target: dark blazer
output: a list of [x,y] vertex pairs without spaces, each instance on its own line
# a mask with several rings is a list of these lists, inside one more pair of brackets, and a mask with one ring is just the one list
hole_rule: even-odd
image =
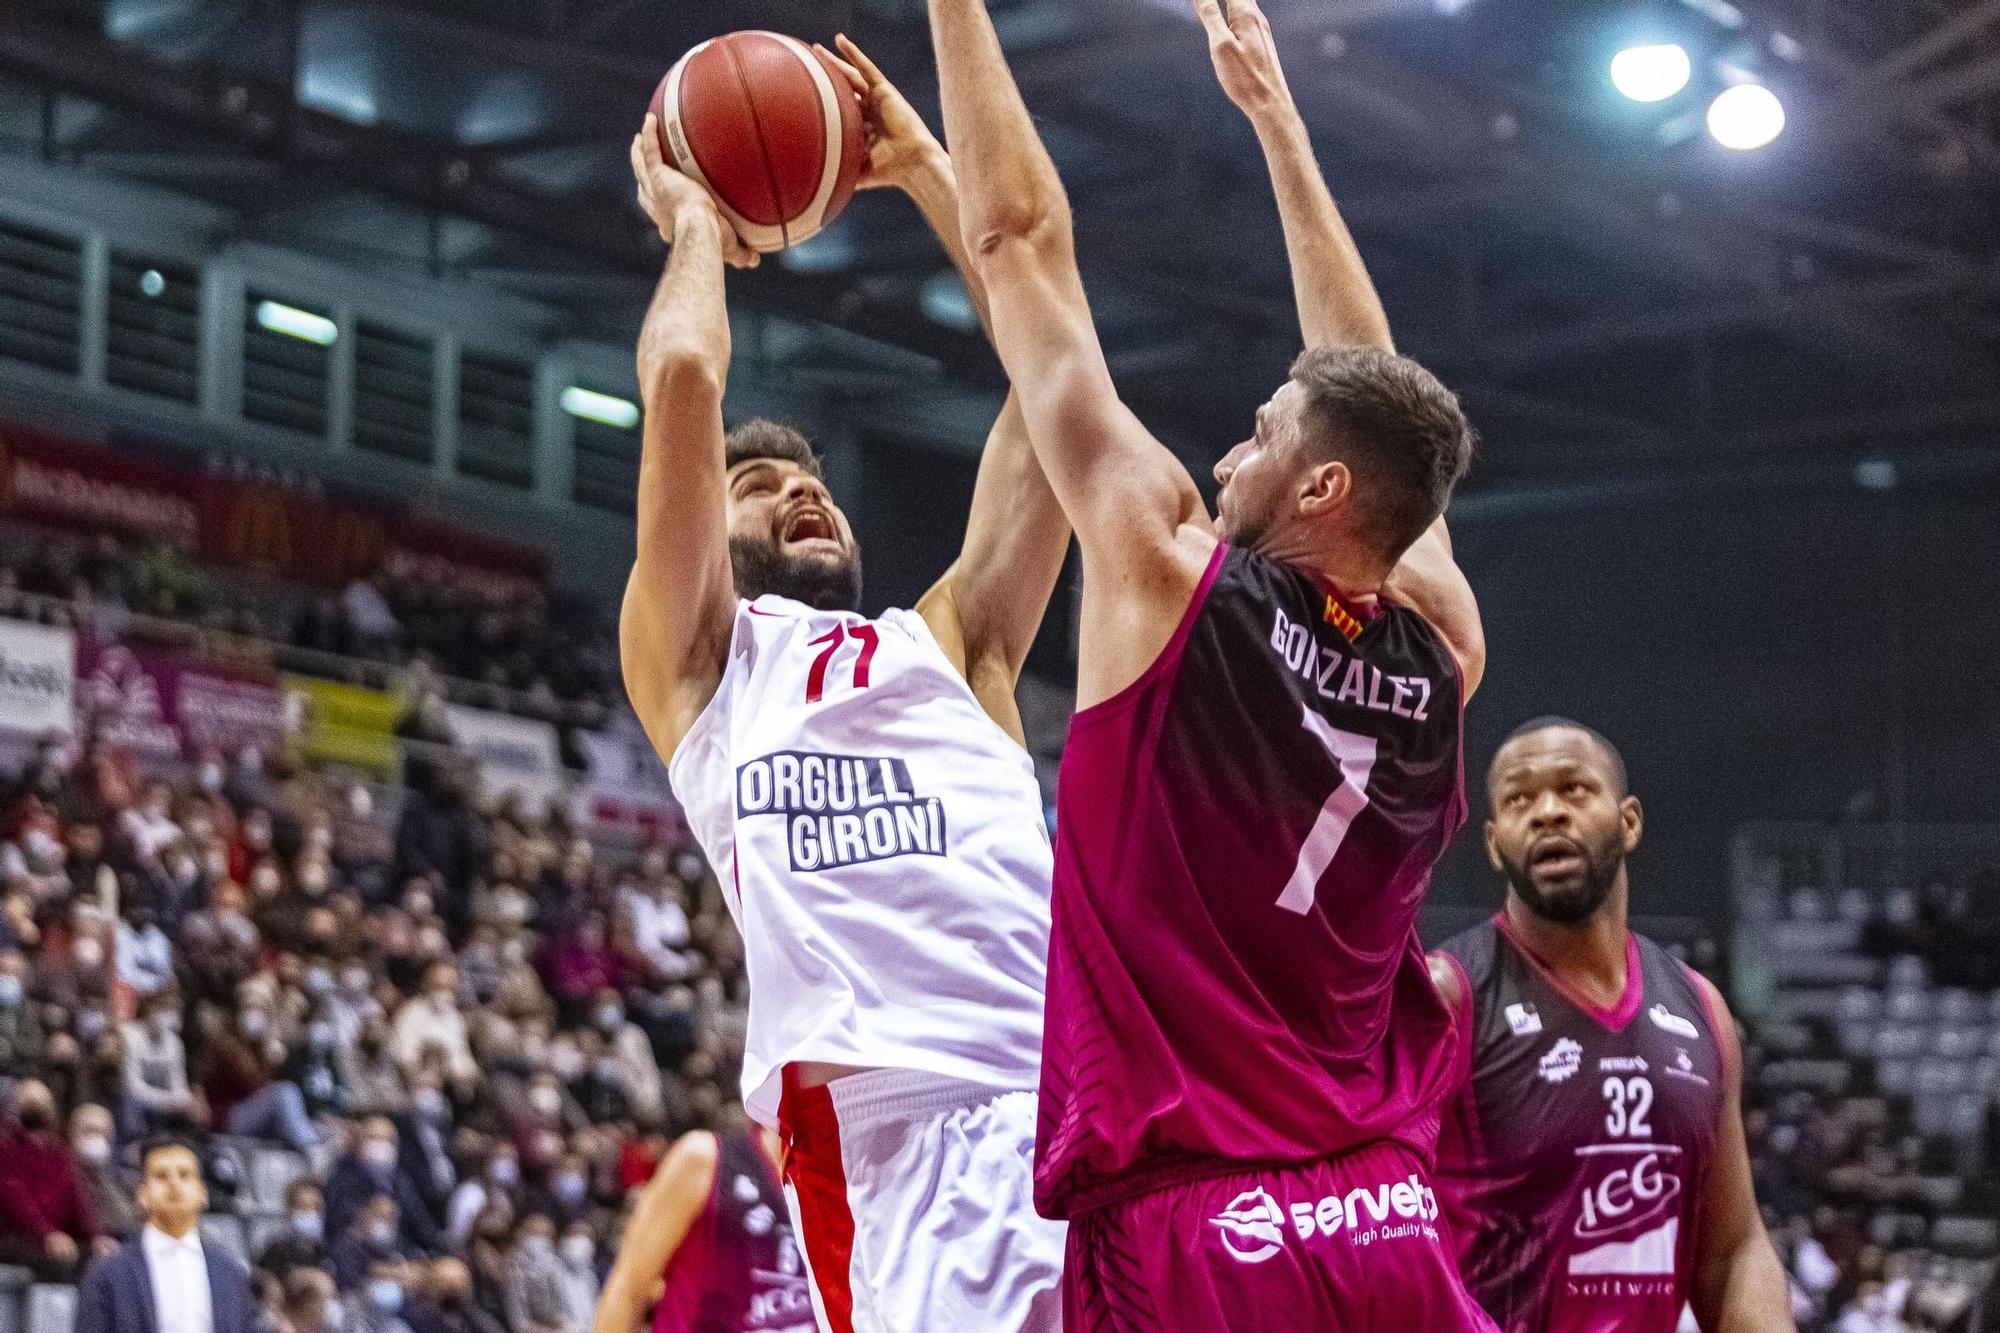
[[[73,1333],[160,1333],[151,1277],[141,1241],[136,1236],[111,1256],[95,1263],[83,1277]],[[211,1242],[204,1241],[203,1248],[210,1285],[214,1333],[255,1333],[262,1326],[255,1314],[246,1271]]]

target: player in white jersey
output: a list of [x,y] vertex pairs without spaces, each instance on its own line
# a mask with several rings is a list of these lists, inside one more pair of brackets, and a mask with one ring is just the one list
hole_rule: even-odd
[[[745,941],[751,995],[742,1092],[751,1115],[778,1128],[786,1143],[785,1186],[812,1282],[815,1314],[828,1333],[1056,1330],[1064,1230],[1033,1212],[1031,1174],[1052,856],[1038,789],[1013,693],[1063,560],[1069,533],[1010,396],[986,446],[961,556],[913,610],[859,615],[860,561],[850,526],[824,486],[808,441],[795,431],[759,420],[725,435],[721,411],[730,346],[723,267],[753,263],[702,189],[662,164],[651,118],[632,148],[642,202],[673,249],[638,345],[646,428],[638,490],[638,552],[620,619],[626,687],[720,880]],[[959,236],[955,179],[943,149],[862,53],[842,43],[868,114],[872,157],[863,185],[903,187],[918,203],[984,309]]]

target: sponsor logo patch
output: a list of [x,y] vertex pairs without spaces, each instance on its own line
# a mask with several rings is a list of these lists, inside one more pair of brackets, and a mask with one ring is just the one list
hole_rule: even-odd
[[1552,1085],[1564,1082],[1580,1071],[1582,1063],[1582,1046],[1572,1038],[1565,1037],[1560,1039],[1541,1057],[1538,1067],[1539,1074],[1543,1081]]
[[1238,1261],[1250,1264],[1261,1263],[1276,1255],[1284,1244],[1283,1214],[1277,1203],[1268,1192],[1258,1188],[1241,1193],[1209,1223],[1219,1231],[1224,1248]]
[[1649,1019],[1656,1027],[1689,1040],[1699,1040],[1699,1030],[1694,1023],[1671,1012],[1662,1004],[1656,1004],[1648,1010]]
[[1647,1061],[1641,1056],[1607,1056],[1599,1059],[1599,1072],[1646,1073],[1649,1068]]
[[1506,1006],[1504,1013],[1513,1034],[1518,1037],[1539,1034],[1543,1029],[1542,1021],[1533,1003],[1515,1003]]

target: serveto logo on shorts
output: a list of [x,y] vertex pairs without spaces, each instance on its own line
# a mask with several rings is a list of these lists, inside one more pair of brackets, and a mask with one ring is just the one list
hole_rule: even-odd
[[902,759],[782,751],[749,761],[738,767],[736,779],[736,817],[776,815],[788,818],[787,841],[792,870],[805,873],[910,855],[947,855],[947,827],[942,800],[918,794]]
[[1277,1253],[1285,1243],[1284,1224],[1288,1212],[1291,1227],[1301,1241],[1332,1237],[1341,1232],[1356,1246],[1420,1235],[1434,1242],[1440,1238],[1434,1224],[1440,1212],[1435,1192],[1414,1173],[1404,1180],[1353,1189],[1311,1201],[1294,1202],[1285,1210],[1262,1188],[1241,1192],[1210,1224],[1219,1229],[1225,1250],[1242,1263],[1262,1263]]
[[1261,1263],[1276,1255],[1283,1246],[1283,1213],[1270,1194],[1260,1188],[1239,1193],[1217,1216],[1210,1219],[1210,1224],[1218,1229],[1224,1247],[1238,1262]]

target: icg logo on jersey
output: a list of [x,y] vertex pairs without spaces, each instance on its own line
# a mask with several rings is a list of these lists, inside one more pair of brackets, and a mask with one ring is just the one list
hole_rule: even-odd
[[903,759],[782,751],[746,762],[737,771],[736,810],[738,818],[769,815],[786,817],[791,869],[805,873],[910,855],[947,855],[947,829],[942,800],[917,793]]

